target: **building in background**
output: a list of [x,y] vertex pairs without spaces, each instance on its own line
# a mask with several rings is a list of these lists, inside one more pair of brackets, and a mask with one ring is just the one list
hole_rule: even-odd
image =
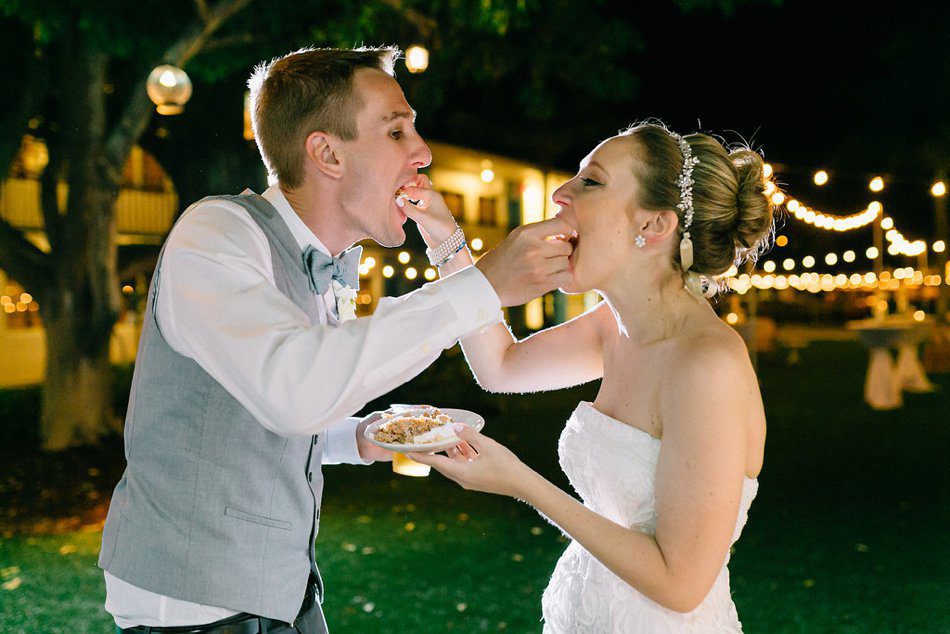
[[[554,189],[572,176],[516,160],[432,141],[433,162],[427,173],[464,230],[475,258],[496,246],[515,227],[553,217],[556,209],[551,200]],[[185,202],[179,203],[173,182],[152,155],[135,146],[125,168],[116,213],[120,282],[126,302],[112,338],[112,359],[119,364],[134,360],[150,272],[164,239]],[[0,349],[17,352],[0,356],[0,387],[41,383],[45,373],[46,339],[42,324],[42,307],[29,292],[0,270]],[[408,241],[402,249],[386,249],[369,240],[364,244],[358,314],[371,315],[380,297],[405,294],[438,276],[429,264],[415,229],[407,225]],[[48,161],[44,142],[27,135],[7,180],[0,184],[0,217],[26,232],[27,237],[42,250],[49,250],[39,203],[40,176]],[[534,330],[574,317],[598,301],[596,293],[568,297],[556,291],[529,303],[526,307],[510,310],[508,317],[519,332]],[[61,182],[57,193],[64,206],[68,186]]]

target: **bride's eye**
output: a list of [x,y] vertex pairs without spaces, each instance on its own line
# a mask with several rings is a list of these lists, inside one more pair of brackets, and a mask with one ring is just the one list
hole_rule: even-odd
[[603,184],[590,178],[581,177],[581,180],[585,187],[593,187],[602,185]]

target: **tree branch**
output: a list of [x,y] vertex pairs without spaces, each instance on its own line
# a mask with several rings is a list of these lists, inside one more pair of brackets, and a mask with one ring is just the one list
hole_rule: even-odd
[[207,44],[203,47],[202,52],[207,52],[236,45],[249,44],[259,39],[251,33],[244,33],[226,37],[213,39],[209,40]]
[[210,21],[211,16],[206,0],[195,0],[196,5],[198,13],[202,20],[206,23]]
[[38,296],[53,284],[53,275],[51,257],[25,238],[23,232],[17,229],[4,219],[0,217],[0,267],[22,284],[29,290]]
[[437,30],[438,24],[436,20],[412,8],[408,8],[404,6],[402,0],[379,0],[384,4],[402,14],[406,20],[414,24],[423,38],[427,39]]
[[[106,143],[106,156],[109,167],[109,177],[117,186],[120,180],[123,166],[132,147],[144,130],[152,114],[153,108],[146,92],[146,77],[143,77],[133,88],[128,100],[117,123],[109,134]],[[223,0],[208,11],[207,17],[187,28],[183,36],[165,51],[160,62],[183,67],[196,55],[201,52],[212,36],[225,22],[248,5],[253,0]]]

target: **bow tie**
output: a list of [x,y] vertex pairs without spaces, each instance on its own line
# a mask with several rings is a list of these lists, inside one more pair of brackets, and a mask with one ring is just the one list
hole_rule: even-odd
[[359,246],[348,249],[336,257],[332,257],[315,248],[309,244],[303,252],[303,259],[304,269],[308,273],[311,289],[320,295],[325,294],[333,280],[355,289],[359,289],[359,276],[358,271],[362,250]]

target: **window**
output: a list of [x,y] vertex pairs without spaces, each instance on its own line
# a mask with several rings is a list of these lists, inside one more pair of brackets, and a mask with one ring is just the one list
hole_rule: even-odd
[[497,199],[493,197],[479,197],[479,223],[482,225],[495,226],[497,221],[496,212]]
[[464,198],[462,194],[446,191],[440,191],[448,208],[456,219],[460,220],[464,220]]

